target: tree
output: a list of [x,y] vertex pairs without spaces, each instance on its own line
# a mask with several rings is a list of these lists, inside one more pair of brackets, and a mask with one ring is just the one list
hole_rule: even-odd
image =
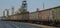
[[30,13],[28,11],[24,9],[20,14]]

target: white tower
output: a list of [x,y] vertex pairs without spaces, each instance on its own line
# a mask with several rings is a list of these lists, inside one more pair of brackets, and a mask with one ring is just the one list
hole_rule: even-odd
[[9,12],[6,8],[3,12],[3,16],[6,17],[8,17],[9,13]]

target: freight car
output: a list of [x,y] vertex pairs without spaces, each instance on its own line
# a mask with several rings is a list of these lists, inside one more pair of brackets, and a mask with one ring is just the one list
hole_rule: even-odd
[[15,16],[8,16],[7,18],[6,16],[4,20],[12,20],[10,21],[15,20],[17,20],[17,15],[13,15]]
[[34,22],[38,22],[41,23],[41,22],[45,24],[51,24],[49,25],[59,24],[60,18],[60,6],[52,8],[49,9],[46,9],[41,11],[35,12],[29,14],[29,19]]
[[40,11],[29,13],[17,15],[8,17],[7,19],[11,20],[15,20],[24,21],[29,21],[34,23],[35,22],[46,24],[56,24],[54,23],[59,24],[55,22],[60,22],[60,6],[57,7],[52,8],[48,9],[47,9]]
[[26,14],[14,15],[8,17],[7,16],[5,20],[17,21],[25,21],[29,20],[29,13],[24,13]]
[[29,20],[39,20],[38,16],[38,12],[31,12],[33,13],[29,13]]
[[25,13],[25,14],[18,15],[17,18],[18,21],[26,21],[26,23],[29,19],[29,13]]
[[53,9],[48,9],[40,11],[36,12],[33,12],[29,14],[29,18],[32,22],[41,23],[41,22],[44,23],[44,22],[47,23],[51,23],[49,22],[53,21]]

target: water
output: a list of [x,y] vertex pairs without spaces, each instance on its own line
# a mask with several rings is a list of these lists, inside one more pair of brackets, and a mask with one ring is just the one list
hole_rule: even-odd
[[19,23],[7,21],[0,21],[0,28],[43,28],[41,27],[33,26],[29,24]]

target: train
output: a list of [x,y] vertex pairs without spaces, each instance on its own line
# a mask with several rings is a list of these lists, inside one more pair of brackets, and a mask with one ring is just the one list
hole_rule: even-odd
[[60,6],[52,8],[51,8],[39,11],[28,13],[17,15],[10,16],[5,19],[6,20],[12,20],[25,21],[36,22],[40,22],[38,23],[43,22],[44,24],[44,21],[47,25],[47,23],[60,22]]

